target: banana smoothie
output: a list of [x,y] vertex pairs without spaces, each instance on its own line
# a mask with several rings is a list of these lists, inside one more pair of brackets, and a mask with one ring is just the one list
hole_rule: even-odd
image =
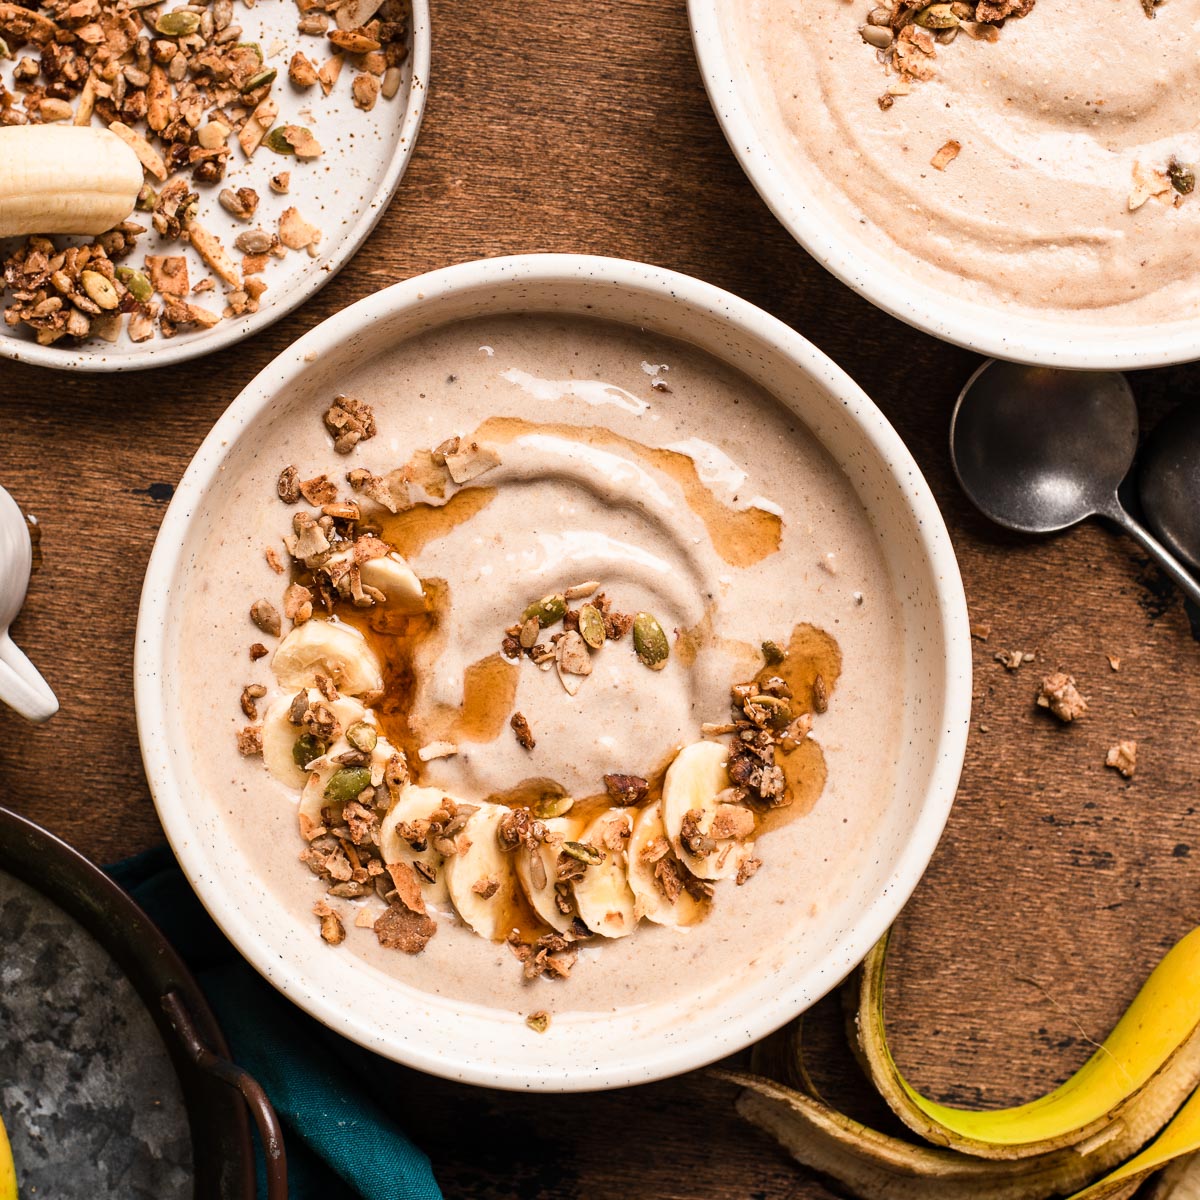
[[1124,326],[1194,318],[1200,293],[1200,210],[1193,165],[1200,157],[1200,81],[1194,67],[1200,0],[988,0],[932,4],[898,0],[721,0],[724,38],[775,156],[812,192],[828,220],[891,263],[898,275],[957,297],[1047,320],[1087,314],[1097,325]]
[[600,1010],[689,993],[700,980],[734,977],[843,892],[844,864],[859,854],[890,795],[901,735],[903,624],[876,533],[847,480],[793,413],[738,373],[690,346],[601,321],[520,315],[469,321],[425,333],[354,371],[320,407],[293,405],[256,448],[251,467],[228,484],[201,555],[209,585],[188,596],[189,640],[181,665],[188,721],[203,739],[202,784],[227,799],[230,854],[243,855],[334,971],[377,969],[423,991],[515,1010]]

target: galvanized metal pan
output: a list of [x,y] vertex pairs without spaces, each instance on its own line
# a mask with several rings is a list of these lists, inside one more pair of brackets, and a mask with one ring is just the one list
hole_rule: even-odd
[[229,1050],[206,1000],[186,966],[146,914],[96,866],[49,832],[0,806],[0,1103],[24,1188],[63,1199],[101,1195],[152,1195],[157,1200],[255,1200],[255,1175],[249,1120],[253,1119],[265,1151],[269,1200],[287,1200],[286,1163],[280,1125],[261,1086],[229,1060]]

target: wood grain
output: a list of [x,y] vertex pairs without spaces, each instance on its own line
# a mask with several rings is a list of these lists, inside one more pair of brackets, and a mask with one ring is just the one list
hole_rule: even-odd
[[[954,482],[945,445],[952,399],[978,360],[891,320],[827,275],[778,226],[738,169],[714,121],[693,59],[683,0],[536,0],[503,6],[479,0],[434,0],[434,78],[425,125],[403,188],[362,253],[310,303],[259,338],[197,364],[120,378],[71,376],[0,363],[0,480],[41,523],[43,560],[14,633],[64,701],[60,716],[38,730],[0,714],[0,780],[6,801],[104,862],[147,847],[161,837],[140,766],[132,706],[134,626],[141,579],[167,496],[214,419],[270,357],[329,314],[392,281],[459,260],[525,250],[583,251],[643,259],[697,275],[764,306],[813,340],[864,385],[912,449],[941,503],[959,555],[974,621],[991,624],[990,640],[975,642],[975,713],[961,792],[938,854],[905,913],[894,973],[894,1037],[902,1065],[938,1098],[985,1106],[1013,1102],[1058,1082],[1105,1032],[1157,957],[1195,922],[1200,865],[1200,653],[1179,598],[1130,543],[1095,525],[1041,542],[1002,535],[968,509]],[[828,1195],[731,1112],[732,1090],[700,1074],[636,1090],[567,1099],[508,1096],[459,1087],[387,1067],[379,1087],[429,1148],[448,1197],[812,1198]],[[1077,727],[1060,728],[1032,705],[1040,673],[1061,665],[1076,676],[1093,709]],[[1200,382],[1192,365],[1135,378],[1146,428]],[[1127,735],[1141,744],[1139,774],[1128,783],[1102,766],[1107,745]],[[1033,651],[1038,661],[1009,674],[992,658],[998,648]]]

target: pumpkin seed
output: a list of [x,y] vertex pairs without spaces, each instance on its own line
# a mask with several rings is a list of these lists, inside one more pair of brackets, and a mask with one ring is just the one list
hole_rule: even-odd
[[156,31],[163,36],[176,38],[190,36],[198,30],[200,23],[200,17],[198,13],[177,10],[172,12],[162,14],[156,21],[155,26]]
[[767,665],[775,666],[781,663],[786,659],[786,654],[776,642],[769,640],[761,643],[761,649],[764,660]]
[[368,754],[374,750],[378,741],[378,733],[375,727],[368,722],[360,721],[350,726],[345,735],[351,746],[360,751]]
[[660,670],[664,668],[669,657],[669,644],[662,626],[652,614],[640,611],[635,617],[632,629],[634,647],[638,659],[651,670]]
[[264,139],[263,143],[269,150],[282,155],[292,155],[296,152],[286,136],[286,126],[277,126],[270,131]]
[[605,861],[606,856],[605,852],[587,843],[572,841],[564,841],[562,848],[567,855],[589,866],[599,866]]
[[588,604],[581,607],[579,611],[579,631],[585,642],[593,649],[599,649],[603,644],[606,638],[606,631],[603,617],[598,609],[594,605]]
[[542,820],[550,819],[564,815],[573,807],[574,801],[572,797],[564,795],[547,794],[536,801],[531,808],[535,817]]
[[142,303],[149,301],[153,294],[153,287],[147,276],[139,270],[128,266],[119,266],[116,270],[116,276],[129,291],[135,300]]
[[342,767],[331,776],[324,790],[324,798],[339,803],[344,803],[353,800],[363,791],[371,786],[371,771],[363,767]]
[[292,758],[298,768],[305,769],[309,763],[322,756],[326,751],[327,747],[325,743],[311,734],[306,733],[299,737],[293,745]]
[[81,273],[80,280],[87,295],[103,310],[115,310],[119,305],[119,296],[113,283],[105,276],[95,271],[85,270]]
[[277,78],[277,71],[274,67],[256,72],[250,76],[240,88],[242,94],[248,93],[269,85]]
[[546,1032],[550,1025],[551,1019],[549,1012],[542,1010],[526,1016],[526,1023],[529,1028],[540,1034]]
[[927,29],[940,30],[958,28],[959,20],[953,11],[951,3],[933,3],[922,9],[915,15],[914,19],[917,24]]
[[754,705],[765,710],[769,713],[769,725],[778,728],[784,728],[791,720],[792,712],[790,704],[785,700],[769,694],[754,694],[747,699],[746,706]]
[[536,618],[541,628],[545,628],[562,619],[566,613],[567,603],[564,595],[560,593],[548,595],[528,606],[522,615],[522,622],[527,621],[531,618]]

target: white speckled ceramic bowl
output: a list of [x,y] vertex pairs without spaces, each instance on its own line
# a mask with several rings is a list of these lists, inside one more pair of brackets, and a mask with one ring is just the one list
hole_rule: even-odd
[[812,169],[767,134],[774,123],[751,82],[752,63],[745,62],[723,27],[724,0],[688,0],[689,19],[697,58],[712,106],[733,152],[759,194],[788,232],[826,269],[884,311],[932,335],[991,356],[1026,363],[1076,369],[1139,369],[1194,360],[1200,353],[1200,326],[1192,313],[1168,323],[1097,327],[1082,310],[1076,319],[1042,320],[999,305],[986,305],[951,296],[897,268],[895,261],[880,252],[869,231],[836,218],[814,187]]
[[[666,1077],[710,1062],[763,1037],[827,993],[857,964],[905,904],[935,849],[954,797],[966,740],[971,696],[969,629],[960,575],[942,518],[916,464],[880,412],[845,373],[796,332],[755,307],[708,284],[651,266],[595,257],[532,255],[460,264],[401,283],[359,302],[313,329],[262,371],[220,419],[194,458],[166,514],[147,573],[136,636],[136,706],[143,757],[159,814],[178,859],[207,908],[248,961],[300,1007],[369,1049],[431,1073],[495,1087],[561,1091],[608,1088]],[[206,532],[200,514],[243,448],[251,454],[257,430],[295,405],[311,409],[335,390],[340,373],[414,334],[461,318],[516,312],[548,312],[608,318],[693,343],[744,372],[794,411],[844,470],[877,529],[903,615],[907,648],[903,677],[906,723],[894,797],[858,860],[846,862],[847,894],[807,924],[802,947],[771,970],[751,966],[681,1009],[679,1003],[610,1012],[559,1012],[546,1036],[529,1031],[519,1013],[487,1007],[485,982],[479,1004],[465,1005],[417,991],[397,976],[370,968],[334,969],[310,922],[298,925],[259,884],[240,856],[228,853],[221,812],[238,798],[209,794],[196,780],[194,761],[204,733],[185,727],[175,676],[184,629],[182,598],[198,570],[194,555]]]
[[[171,340],[156,336],[134,344],[123,334],[114,345],[95,337],[80,344],[37,345],[30,330],[0,325],[0,357],[61,370],[105,372],[140,370],[188,361],[226,347],[264,330],[312,296],[352,258],[379,221],[399,186],[415,146],[429,85],[431,36],[428,0],[408,0],[412,15],[409,51],[400,90],[390,102],[380,97],[370,113],[358,109],[351,100],[351,82],[356,72],[347,66],[328,97],[316,89],[301,91],[284,81],[274,92],[282,110],[277,125],[291,121],[311,127],[324,149],[320,158],[306,164],[260,149],[250,161],[235,147],[221,187],[200,187],[199,218],[229,248],[240,231],[259,226],[275,231],[282,211],[293,206],[323,234],[316,258],[297,250],[269,263],[261,278],[269,285],[257,312],[222,320],[210,329],[183,329]],[[296,33],[296,9],[289,3],[237,8],[244,39],[267,47],[268,63],[284,75],[293,52],[301,48],[313,56],[323,50],[319,40]],[[185,254],[193,283],[213,275],[196,252],[184,244],[161,240],[141,213],[132,218],[148,227],[129,261],[139,267],[145,254]],[[261,198],[253,222],[240,222],[219,206],[216,193],[226,186],[255,188]],[[274,194],[266,184],[271,174],[290,168],[293,183],[288,194]],[[225,287],[218,282],[214,292],[191,297],[195,302],[214,311],[223,310]],[[0,258],[16,245],[0,241]]]

